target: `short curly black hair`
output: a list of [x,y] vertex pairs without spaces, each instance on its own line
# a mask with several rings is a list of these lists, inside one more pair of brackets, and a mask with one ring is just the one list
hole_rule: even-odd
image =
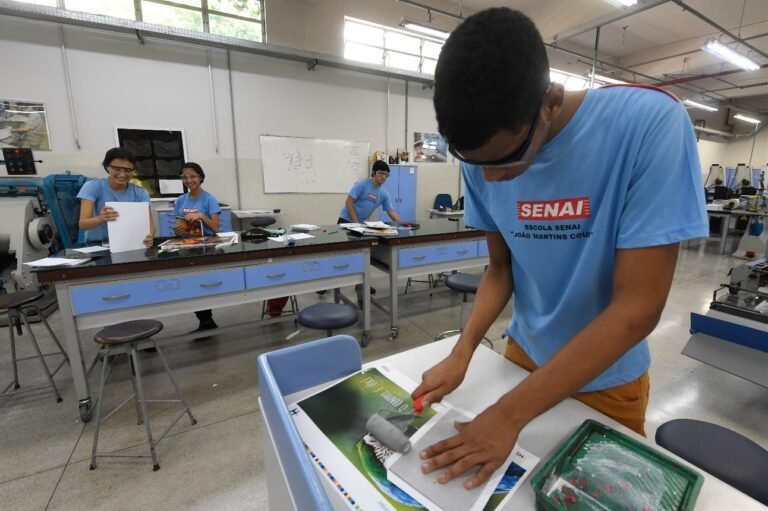
[[487,9],[469,17],[452,32],[442,49],[435,72],[434,103],[439,131],[452,146],[460,150],[475,149],[487,143],[494,134],[501,130],[517,131],[530,122],[540,104],[550,82],[548,58],[542,38],[534,24],[528,17],[516,10],[501,7]]

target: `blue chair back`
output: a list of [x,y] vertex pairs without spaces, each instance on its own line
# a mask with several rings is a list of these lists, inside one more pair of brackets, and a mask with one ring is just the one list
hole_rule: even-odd
[[450,209],[452,208],[453,204],[452,198],[450,194],[438,194],[435,198],[433,209],[437,209],[441,208]]

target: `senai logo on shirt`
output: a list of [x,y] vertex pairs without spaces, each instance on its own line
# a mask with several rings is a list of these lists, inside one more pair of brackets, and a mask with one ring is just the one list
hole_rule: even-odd
[[373,202],[377,202],[378,200],[378,196],[372,193],[368,193],[367,196],[368,200]]
[[519,220],[533,220],[548,221],[590,218],[590,203],[588,197],[578,197],[580,198],[563,199],[547,201],[518,201],[517,206],[517,215]]

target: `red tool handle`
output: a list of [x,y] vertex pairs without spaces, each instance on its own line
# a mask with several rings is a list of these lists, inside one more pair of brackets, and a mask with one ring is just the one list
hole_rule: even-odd
[[423,410],[423,400],[426,394],[422,394],[422,395],[416,398],[413,402],[413,407],[417,414],[421,414]]

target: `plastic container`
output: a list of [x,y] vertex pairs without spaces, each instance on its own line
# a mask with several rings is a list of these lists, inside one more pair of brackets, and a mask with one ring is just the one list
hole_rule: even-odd
[[667,456],[615,430],[593,420],[586,420],[547,461],[531,481],[536,497],[536,509],[542,511],[614,510],[619,511],[677,511],[692,510],[704,479],[699,473]]

